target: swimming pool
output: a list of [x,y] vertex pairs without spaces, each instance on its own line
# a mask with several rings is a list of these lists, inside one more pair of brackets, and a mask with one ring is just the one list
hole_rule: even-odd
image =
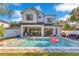
[[48,38],[38,38],[34,39],[28,38],[29,39],[26,38],[24,42],[23,42],[19,45],[17,46],[20,47],[79,47],[79,43],[77,43],[73,41],[66,39],[63,38],[59,36],[56,37],[60,40],[59,41],[58,43],[52,43],[50,40],[52,39]]

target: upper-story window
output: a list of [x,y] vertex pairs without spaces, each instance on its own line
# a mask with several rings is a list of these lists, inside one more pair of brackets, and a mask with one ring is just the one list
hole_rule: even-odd
[[41,16],[38,16],[38,18],[41,18]]
[[52,22],[52,18],[47,18],[47,22]]
[[29,20],[33,20],[33,15],[31,14],[26,14],[26,19]]

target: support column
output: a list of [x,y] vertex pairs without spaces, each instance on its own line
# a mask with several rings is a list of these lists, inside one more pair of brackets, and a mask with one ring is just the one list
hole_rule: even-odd
[[23,33],[24,29],[23,31],[23,26],[21,26],[21,37],[23,37]]
[[53,27],[53,35],[57,35],[55,33],[55,27]]
[[41,33],[42,35],[40,36],[44,36],[44,26],[43,25],[41,29]]
[[29,26],[27,29],[27,33],[29,33]]

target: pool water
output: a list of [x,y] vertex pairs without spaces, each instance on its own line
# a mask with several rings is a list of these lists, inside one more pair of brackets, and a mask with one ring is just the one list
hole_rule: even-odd
[[69,40],[63,38],[59,36],[57,36],[57,39],[59,39],[59,42],[55,43],[52,43],[50,38],[42,38],[30,39],[25,39],[25,41],[18,46],[21,47],[79,47],[79,44]]

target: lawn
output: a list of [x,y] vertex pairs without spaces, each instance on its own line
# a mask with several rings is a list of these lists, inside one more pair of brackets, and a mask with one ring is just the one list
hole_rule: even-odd
[[52,53],[0,53],[0,56],[79,56],[79,53],[67,53],[61,52],[63,53],[58,52],[54,52]]

